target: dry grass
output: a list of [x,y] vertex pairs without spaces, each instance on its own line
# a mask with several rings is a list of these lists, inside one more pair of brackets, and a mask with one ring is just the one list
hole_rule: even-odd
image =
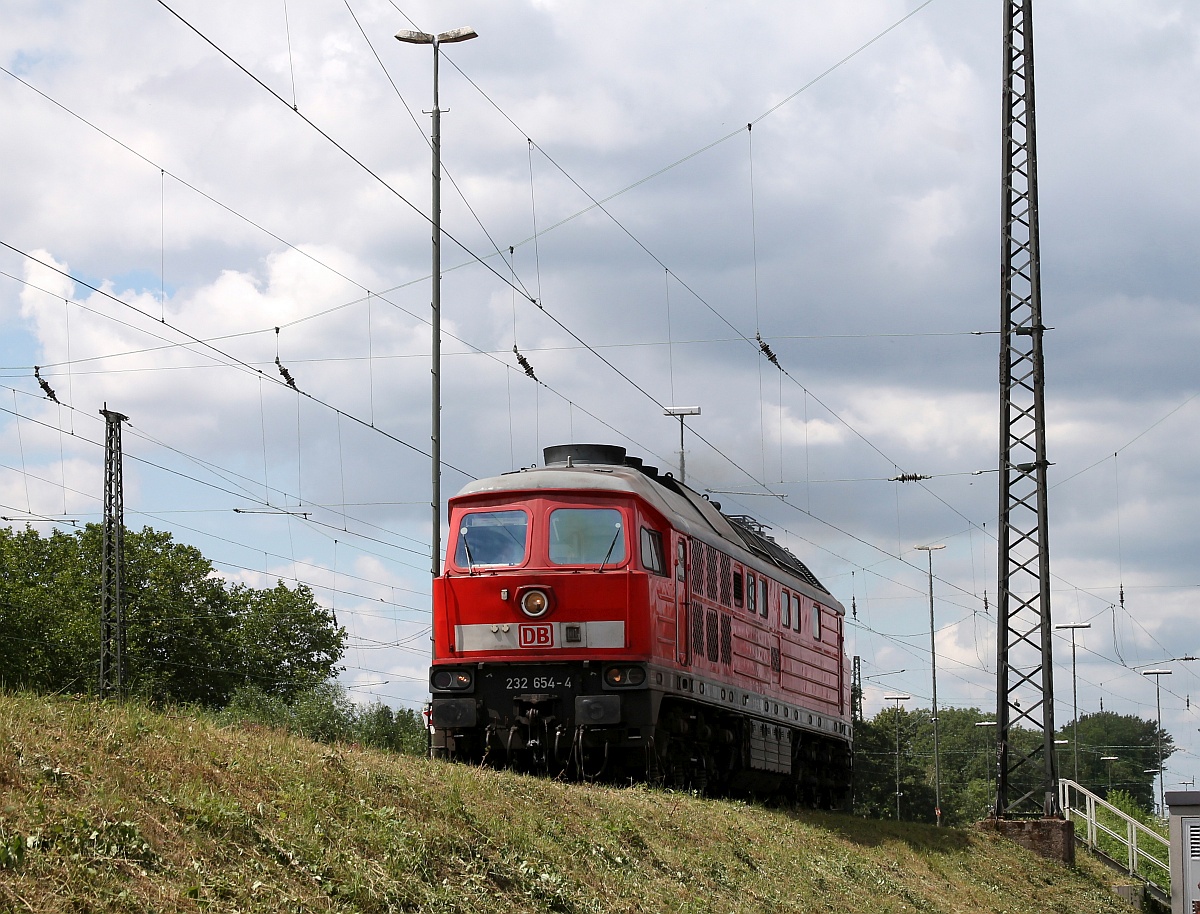
[[621,790],[556,782],[347,748],[334,750],[269,730],[224,729],[205,719],[160,716],[139,708],[0,694],[0,912],[283,911],[573,912],[967,912],[1128,914],[1093,864],[1070,871],[977,832],[867,821],[834,815],[773,810],[639,788]]

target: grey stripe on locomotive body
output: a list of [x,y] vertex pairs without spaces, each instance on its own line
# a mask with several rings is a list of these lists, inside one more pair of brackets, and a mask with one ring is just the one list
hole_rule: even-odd
[[588,463],[524,469],[470,483],[459,492],[457,498],[475,495],[546,491],[588,491],[637,495],[656,509],[676,529],[729,555],[749,569],[767,576],[842,616],[846,611],[800,560],[781,546],[728,519],[713,503],[669,477],[653,478],[638,468],[619,464]]

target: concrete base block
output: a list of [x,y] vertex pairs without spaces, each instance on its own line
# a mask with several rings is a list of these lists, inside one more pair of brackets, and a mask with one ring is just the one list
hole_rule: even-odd
[[1025,820],[1020,819],[1004,820],[992,818],[978,823],[979,829],[996,833],[1041,856],[1072,866],[1075,860],[1074,823],[1065,819],[1049,818]]
[[1118,885],[1114,886],[1115,893],[1136,909],[1141,910],[1145,908],[1145,887],[1140,885]]

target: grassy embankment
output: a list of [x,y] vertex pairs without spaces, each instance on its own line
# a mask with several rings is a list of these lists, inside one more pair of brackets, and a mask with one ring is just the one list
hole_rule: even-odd
[[651,790],[573,785],[345,747],[330,748],[275,731],[220,727],[211,721],[70,699],[0,695],[0,911],[79,912],[104,911],[247,911],[628,912],[1000,912],[1030,914],[1130,911],[1107,888],[1108,873],[1081,856],[1079,869],[1068,870],[976,832],[871,821],[836,815],[766,809]]

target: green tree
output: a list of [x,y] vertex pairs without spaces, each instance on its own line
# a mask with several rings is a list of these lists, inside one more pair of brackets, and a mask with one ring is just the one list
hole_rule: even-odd
[[[1154,810],[1156,801],[1157,744],[1161,737],[1163,764],[1176,750],[1171,734],[1158,728],[1157,721],[1107,711],[1081,716],[1078,721],[1079,781],[1083,786],[1105,797],[1110,790],[1127,792],[1143,810]],[[1066,777],[1073,776],[1073,754],[1068,751],[1061,754],[1060,775]],[[1073,725],[1068,723],[1059,730],[1059,738],[1070,740],[1076,735]],[[1105,762],[1104,757],[1115,756],[1115,761]]]
[[[942,821],[946,824],[964,824],[984,818],[990,814],[995,802],[995,726],[976,726],[993,719],[976,708],[944,708],[939,708],[938,723]],[[915,750],[927,759],[927,775],[932,785],[935,777],[932,719],[925,715],[923,725],[914,737]]]
[[935,821],[931,758],[924,751],[923,729],[932,728],[928,712],[885,708],[869,721],[864,720],[855,726],[854,789],[854,809],[859,814],[873,818],[895,818],[897,806],[897,759],[899,766],[900,817],[905,820]]
[[[928,710],[900,711],[898,716],[891,707],[882,709],[872,720],[860,722],[855,729],[855,812],[865,816],[888,819],[895,815],[896,723],[900,728],[901,817],[912,820],[934,821],[933,725]],[[1124,791],[1141,810],[1154,809],[1155,774],[1145,772],[1156,767],[1156,741],[1161,735],[1164,760],[1176,749],[1169,733],[1159,730],[1156,721],[1105,712],[1079,718],[1080,782],[1101,795],[1107,794],[1110,763],[1113,791]],[[965,824],[986,817],[994,807],[996,788],[996,735],[994,726],[976,726],[992,719],[978,709],[941,708],[938,721],[941,773],[941,806],[945,825]],[[1043,770],[1040,752],[1035,752],[1031,763],[1010,772],[1008,796],[1010,804],[1031,793],[1023,808],[1040,809]],[[1008,734],[1013,753],[1039,749],[1041,736],[1033,731],[1015,727]],[[1059,751],[1059,776],[1068,777],[1073,773],[1073,756],[1069,745]],[[1069,723],[1058,732],[1058,738],[1072,739],[1073,729]],[[1103,762],[1104,756],[1116,756],[1116,762]]]
[[27,526],[22,532],[0,527],[0,632],[8,649],[0,651],[0,684],[43,690],[62,689],[84,691],[97,671],[98,619],[89,626],[86,614],[80,611],[81,595],[76,588],[77,580],[65,571],[78,566],[78,539],[58,531],[44,538]]
[[[228,594],[221,579],[215,575],[211,562],[195,547],[175,542],[171,534],[147,527],[139,532],[125,532],[122,584],[126,636],[125,649],[125,679],[128,693],[158,702],[196,703],[214,708],[226,702],[236,681],[235,671],[229,668],[232,617]],[[94,584],[94,592],[99,594],[102,527],[89,524],[81,536],[81,555]]]
[[293,590],[277,580],[276,587],[262,591],[237,584],[228,594],[233,610],[233,639],[242,683],[255,686],[266,694],[291,698],[320,684],[338,671],[337,664],[344,652],[346,636],[345,629],[337,626],[331,612],[320,606],[309,588],[302,584]]
[[[224,707],[237,687],[251,682],[270,694],[293,695],[313,689],[336,672],[344,650],[345,634],[305,586],[289,589],[280,582],[268,590],[226,585],[197,548],[175,542],[171,534],[147,528],[126,532],[122,582],[125,629],[125,683],[128,693],[158,702],[195,703],[210,707]],[[0,527],[0,636],[11,649],[0,651],[0,685],[38,690],[93,691],[98,687],[99,623],[102,529],[94,524],[72,534],[56,531],[45,537],[29,528],[19,532]]]

